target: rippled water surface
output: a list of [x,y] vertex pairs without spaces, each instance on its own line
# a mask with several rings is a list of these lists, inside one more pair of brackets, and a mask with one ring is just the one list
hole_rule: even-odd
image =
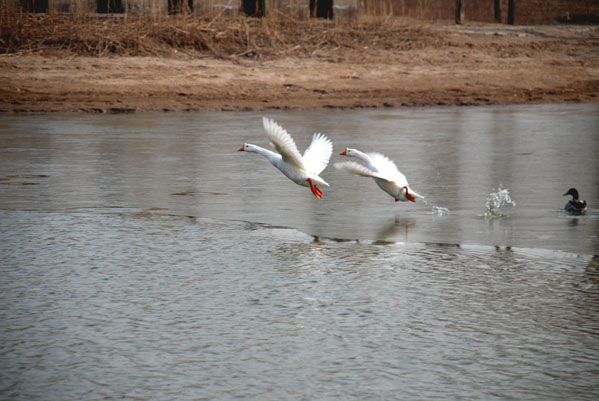
[[[426,196],[426,203],[396,203],[369,179],[351,176],[328,167],[322,175],[331,185],[320,202],[305,188],[291,183],[259,155],[235,151],[246,141],[267,147],[258,113],[224,113],[0,117],[0,394],[2,399],[94,400],[251,399],[259,400],[338,399],[479,399],[483,400],[596,399],[599,387],[599,109],[595,104],[550,106],[299,112],[268,113],[290,131],[302,151],[315,131],[322,131],[334,141],[334,163],[345,146],[382,152],[394,159],[415,190]],[[585,216],[571,216],[562,211],[567,198],[560,195],[573,185],[590,206]],[[490,195],[509,192],[511,199],[489,217],[486,206]]]

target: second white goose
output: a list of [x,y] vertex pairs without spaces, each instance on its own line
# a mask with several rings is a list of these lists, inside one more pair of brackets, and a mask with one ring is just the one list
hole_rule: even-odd
[[335,164],[336,168],[350,173],[356,175],[373,178],[377,185],[384,191],[393,197],[396,202],[401,201],[408,201],[415,202],[417,198],[424,198],[411,189],[405,176],[397,168],[395,163],[380,153],[365,153],[356,149],[346,148],[340,155],[355,157],[363,161],[365,165],[352,161],[340,162]]

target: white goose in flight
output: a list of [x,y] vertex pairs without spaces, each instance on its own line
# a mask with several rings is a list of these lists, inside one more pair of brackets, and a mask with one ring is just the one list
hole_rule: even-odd
[[333,146],[331,141],[326,137],[320,133],[315,133],[310,144],[302,156],[299,152],[294,141],[287,131],[271,119],[263,117],[263,124],[268,138],[277,152],[271,151],[256,145],[246,143],[238,151],[256,152],[264,156],[287,177],[298,185],[309,186],[312,192],[318,199],[322,199],[323,193],[316,185],[321,185],[330,186],[319,175],[327,166],[332,154]]
[[355,157],[363,161],[365,165],[352,161],[341,162],[335,164],[336,169],[344,170],[352,174],[373,178],[377,185],[384,191],[393,197],[396,201],[410,201],[415,202],[417,198],[424,198],[411,189],[405,176],[397,168],[395,163],[380,153],[365,153],[356,149],[346,148],[340,155]]

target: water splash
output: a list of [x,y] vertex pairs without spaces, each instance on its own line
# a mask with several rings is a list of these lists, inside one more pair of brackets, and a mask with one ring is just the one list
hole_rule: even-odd
[[431,202],[425,197],[424,197],[420,200],[427,206],[431,206],[431,214],[440,216],[443,215],[447,215],[451,212],[448,208],[440,206],[435,205]]
[[450,211],[448,208],[440,206],[433,205],[432,208],[432,214],[435,215],[441,216],[443,215],[447,215],[451,212]]
[[504,206],[510,204],[515,208],[516,204],[511,198],[508,189],[502,189],[501,186],[497,190],[497,192],[492,192],[488,195],[486,203],[486,210],[484,216],[485,218],[490,219],[502,217],[503,215],[500,210]]

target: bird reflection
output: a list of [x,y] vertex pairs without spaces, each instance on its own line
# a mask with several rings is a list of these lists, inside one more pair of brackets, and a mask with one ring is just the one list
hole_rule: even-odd
[[504,246],[506,247],[502,249],[502,247],[497,245],[496,244],[495,249],[497,252],[501,252],[504,251],[506,253],[511,253],[512,251],[512,247],[510,246]]
[[396,239],[399,237],[403,237],[403,241],[408,241],[408,234],[410,229],[416,226],[415,219],[411,218],[399,218],[397,215],[394,220],[383,226],[381,228],[376,235],[377,240],[376,243],[393,243],[398,242],[391,239]]

